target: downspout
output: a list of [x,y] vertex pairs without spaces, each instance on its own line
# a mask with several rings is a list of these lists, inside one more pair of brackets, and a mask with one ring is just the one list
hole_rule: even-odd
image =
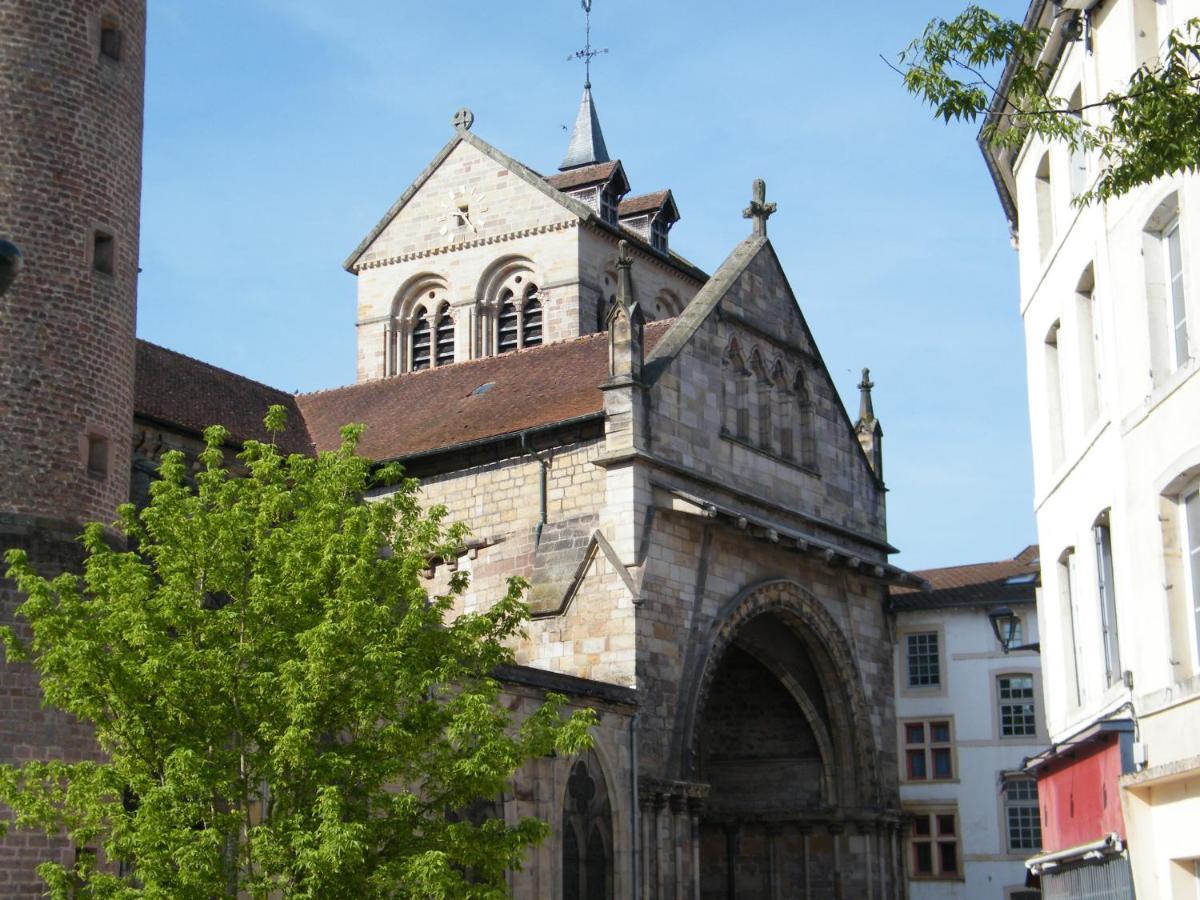
[[547,480],[548,462],[528,444],[528,431],[522,431],[519,436],[522,449],[539,463],[539,502],[540,516],[535,531],[535,546],[540,545],[540,540],[544,527],[547,522]]
[[639,900],[640,896],[640,817],[638,779],[637,733],[640,717],[640,712],[636,712],[630,722],[630,735],[631,807],[632,839],[632,876],[633,882],[631,896],[634,900]]

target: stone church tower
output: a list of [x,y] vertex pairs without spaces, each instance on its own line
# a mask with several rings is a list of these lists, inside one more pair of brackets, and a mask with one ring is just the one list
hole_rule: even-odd
[[679,211],[669,189],[632,197],[623,163],[610,157],[588,85],[560,171],[541,175],[477,136],[469,110],[454,115],[454,135],[345,262],[358,281],[359,384],[297,398],[315,446],[331,445],[345,419],[366,423],[362,453],[401,462],[422,481],[424,494],[475,530],[470,552],[451,566],[472,576],[466,609],[487,605],[511,574],[528,578],[532,621],[516,649],[523,674],[513,684],[560,690],[601,712],[596,748],[582,760],[535,761],[492,814],[539,816],[559,829],[512,881],[517,897],[898,897],[903,889],[886,587],[907,577],[888,563],[881,438],[865,372],[859,419],[849,419],[766,231],[774,208],[760,179],[751,188],[749,234],[711,276],[686,260],[668,242]]
[[[20,274],[0,299],[0,520],[0,547],[24,547],[36,567],[50,574],[78,564],[80,524],[89,521],[113,521],[117,505],[129,500],[130,436],[133,408],[146,7],[144,0],[11,0],[0,5],[0,237],[18,245],[24,258]],[[30,668],[6,662],[0,669],[0,695],[6,702],[0,721],[0,760],[13,761],[37,754],[72,759],[94,752],[91,737],[69,718],[40,708],[40,691]],[[0,847],[1,893],[9,897],[45,889],[22,860],[45,859],[45,838],[32,837],[41,848],[29,852],[21,835],[11,835]],[[8,581],[0,583],[0,621],[11,623],[18,599]]]

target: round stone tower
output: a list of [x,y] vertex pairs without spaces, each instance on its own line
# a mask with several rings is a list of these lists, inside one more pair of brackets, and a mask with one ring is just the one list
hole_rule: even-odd
[[[144,74],[145,0],[5,0],[0,3],[0,237],[18,245],[23,258],[19,274],[0,298],[0,549],[23,547],[38,570],[51,574],[79,565],[79,526],[86,521],[112,522],[117,505],[128,500],[133,406]],[[67,717],[42,710],[36,679],[29,668],[0,660],[0,762],[42,757],[75,759],[96,753],[89,732]],[[70,863],[72,849],[47,850],[44,838],[13,832],[0,844],[0,891],[6,897],[40,896],[44,890],[32,867],[53,851]],[[10,623],[19,600],[10,582],[0,583],[0,622]]]

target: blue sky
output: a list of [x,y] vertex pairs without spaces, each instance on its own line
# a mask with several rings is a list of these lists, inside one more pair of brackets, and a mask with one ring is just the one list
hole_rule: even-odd
[[[1014,254],[1000,206],[968,126],[942,126],[906,93],[878,55],[894,56],[932,15],[953,15],[966,3],[937,0],[843,3],[594,0],[593,44],[611,50],[593,65],[593,91],[610,153],[623,160],[635,192],[672,187],[683,217],[672,233],[672,247],[711,272],[749,230],[741,215],[754,177],[763,177],[778,208],[769,232],[845,402],[856,415],[860,369],[871,366],[877,413],[883,425],[890,539],[903,551],[892,560],[909,569],[1008,558],[1034,539],[1023,353]],[[477,134],[539,171],[553,172],[562,156],[581,90],[582,66],[565,60],[583,41],[583,15],[577,0],[409,2],[386,0],[208,0],[203,4],[161,0],[151,3],[148,48],[139,328],[142,337],[287,390],[310,390],[353,381],[355,282],[340,263],[448,138],[454,109],[471,106]],[[990,8],[1019,18],[1026,3],[998,0]]]

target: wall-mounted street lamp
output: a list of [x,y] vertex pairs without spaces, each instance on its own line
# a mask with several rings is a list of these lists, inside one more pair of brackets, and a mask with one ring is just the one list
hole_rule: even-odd
[[19,273],[23,258],[18,247],[9,241],[0,238],[0,296],[4,295]]
[[989,611],[988,616],[995,635],[1005,655],[1012,651],[1020,651],[1031,650],[1040,653],[1040,642],[1018,645],[1013,645],[1020,619],[1009,607],[996,607]]

